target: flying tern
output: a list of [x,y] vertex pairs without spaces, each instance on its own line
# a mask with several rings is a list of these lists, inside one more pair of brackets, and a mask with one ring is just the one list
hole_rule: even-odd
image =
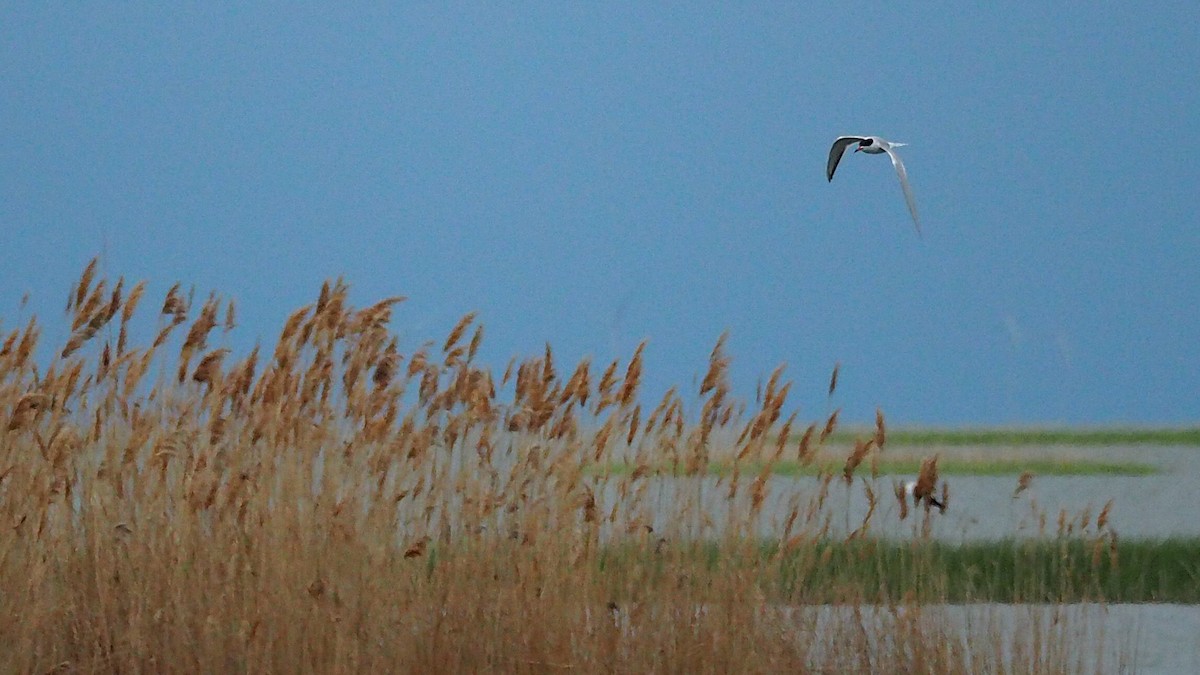
[[898,176],[908,209],[913,219],[918,235],[921,233],[919,219],[914,197],[908,182],[906,168],[894,149],[908,144],[893,142],[874,136],[841,136],[835,140],[830,150],[827,166],[827,179],[831,182],[835,171],[847,147],[856,143],[855,153],[860,151],[870,154],[880,154],[887,153],[890,158]]

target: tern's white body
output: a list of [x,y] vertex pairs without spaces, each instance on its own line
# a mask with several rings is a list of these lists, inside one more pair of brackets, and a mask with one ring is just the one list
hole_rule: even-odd
[[838,165],[847,147],[856,143],[855,152],[864,152],[868,154],[888,154],[897,173],[907,206],[919,235],[921,230],[914,196],[908,182],[906,169],[895,148],[904,146],[904,143],[892,142],[873,136],[841,136],[835,140],[831,148],[827,164],[827,179],[831,181]]

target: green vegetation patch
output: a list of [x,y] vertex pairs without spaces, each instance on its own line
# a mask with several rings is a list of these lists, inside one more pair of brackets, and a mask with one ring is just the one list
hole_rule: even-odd
[[[1200,539],[1130,541],[1073,538],[1054,540],[1011,540],[956,544],[928,541],[917,543],[873,541],[827,544],[829,563],[820,565],[823,549],[782,555],[780,564],[785,567],[780,590],[784,595],[815,595],[821,587],[857,589],[863,597],[896,602],[906,596],[938,602],[1078,602],[1087,601],[1200,603]],[[763,555],[772,555],[778,547],[766,544]]]
[[1122,540],[1107,535],[1089,538],[1021,539],[960,543],[866,539],[847,541],[807,541],[781,549],[777,542],[761,543],[739,550],[722,543],[695,543],[671,547],[642,548],[634,545],[609,547],[600,558],[603,570],[619,576],[630,567],[650,572],[657,582],[676,583],[672,576],[683,571],[692,577],[725,574],[753,575],[764,594],[773,601],[791,603],[828,603],[847,602],[892,603],[908,600],[942,603],[989,602],[1012,603],[1070,603],[1092,601],[1133,603],[1154,602],[1200,604],[1200,537],[1153,540]]

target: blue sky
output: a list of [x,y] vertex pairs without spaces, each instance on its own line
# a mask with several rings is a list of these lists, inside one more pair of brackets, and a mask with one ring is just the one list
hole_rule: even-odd
[[[289,311],[314,299],[322,280],[344,274],[359,305],[396,293],[409,296],[393,322],[408,348],[443,336],[463,313],[476,309],[487,330],[485,357],[499,367],[550,342],[562,360],[626,356],[645,337],[648,396],[675,384],[692,392],[717,336],[727,329],[738,393],[752,399],[756,381],[786,361],[802,414],[813,418],[838,405],[849,419],[870,419],[879,405],[894,423],[1193,423],[1200,419],[1200,231],[1194,211],[1200,192],[1200,5],[1192,3],[1063,8],[966,8],[960,3],[885,5],[570,3],[438,3],[363,3],[348,9],[286,3],[7,4],[0,15],[0,321],[8,328],[35,311],[60,341],[63,297],[87,259],[104,250],[108,274],[148,280],[155,299],[176,281],[235,297],[241,318],[234,347],[271,342]],[[926,234],[917,239],[886,157],[849,155],[831,184],[824,177],[825,156],[835,136],[860,132],[901,141]],[[836,361],[843,367],[835,401],[824,400],[828,374]]]

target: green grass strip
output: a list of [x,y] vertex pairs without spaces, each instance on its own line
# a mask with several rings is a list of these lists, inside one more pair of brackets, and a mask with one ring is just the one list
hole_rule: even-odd
[[760,588],[771,601],[787,603],[898,602],[907,599],[928,602],[1071,603],[1089,601],[1133,603],[1156,602],[1200,604],[1200,537],[1148,540],[1074,539],[1014,539],[966,543],[864,539],[849,541],[807,541],[781,552],[776,541],[741,548],[725,543],[692,543],[660,548],[631,545],[609,546],[601,556],[601,570],[616,577],[636,571],[647,583],[676,584],[678,574],[697,581],[706,576],[737,574],[756,576]]
[[[826,566],[812,556],[818,551],[794,552],[781,558],[782,574],[779,591],[785,595],[819,594],[822,588],[851,587],[861,592],[863,597],[895,601],[909,594],[928,601],[961,602],[1072,602],[1102,600],[1110,602],[1200,602],[1200,539],[1118,542],[1074,538],[1057,540],[1015,540],[954,544],[935,542],[905,543],[872,541],[830,544],[831,558]],[[772,554],[777,547],[767,544],[762,555]]]

